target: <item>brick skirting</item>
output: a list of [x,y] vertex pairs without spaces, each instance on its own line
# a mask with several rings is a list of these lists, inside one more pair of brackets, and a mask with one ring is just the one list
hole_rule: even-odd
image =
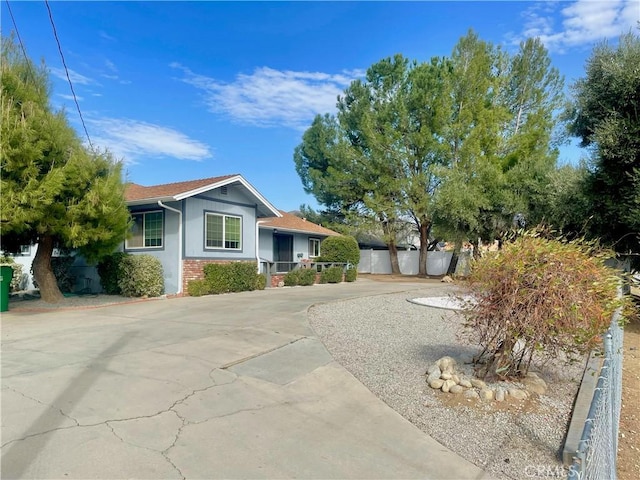
[[195,280],[204,280],[204,266],[208,264],[220,264],[231,263],[231,261],[225,260],[188,259],[187,259],[183,261],[183,265],[182,290],[184,295],[188,294],[187,286],[190,281]]

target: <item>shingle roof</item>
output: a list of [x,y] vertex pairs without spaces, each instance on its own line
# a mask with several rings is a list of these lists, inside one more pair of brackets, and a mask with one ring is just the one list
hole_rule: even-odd
[[260,228],[268,228],[297,232],[316,234],[326,236],[331,236],[340,235],[334,231],[311,222],[281,210],[282,217],[270,217],[260,221]]
[[232,175],[228,175],[181,182],[150,186],[147,187],[133,183],[129,183],[126,188],[125,194],[125,198],[127,202],[149,199],[159,199],[171,197],[189,192],[206,186],[215,184],[230,178],[238,176],[237,173]]

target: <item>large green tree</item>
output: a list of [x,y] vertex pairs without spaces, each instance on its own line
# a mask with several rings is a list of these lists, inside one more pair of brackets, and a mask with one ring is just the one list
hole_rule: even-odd
[[26,244],[39,244],[33,263],[34,277],[39,286],[42,299],[48,302],[56,302],[63,299],[50,264],[54,247],[75,249],[89,260],[96,260],[116,247],[126,235],[130,217],[125,203],[121,167],[107,152],[97,152],[84,147],[62,112],[54,112],[49,102],[50,94],[47,71],[44,65],[37,66],[24,56],[12,38],[2,38],[0,106],[2,113],[0,137],[0,155],[2,208],[0,218],[2,233],[2,249],[11,252]]
[[640,251],[640,37],[632,32],[621,37],[616,48],[605,42],[595,47],[587,63],[585,77],[577,81],[573,86],[574,99],[571,132],[582,140],[582,146],[590,148],[592,153],[591,173],[587,188],[592,204],[591,232],[613,246],[618,251]]
[[455,46],[451,59],[452,64],[451,87],[452,116],[445,137],[448,147],[449,168],[442,174],[442,185],[437,197],[436,220],[439,226],[459,241],[467,238],[476,244],[477,239],[492,240],[511,225],[514,215],[520,213],[526,218],[529,224],[535,224],[544,216],[550,176],[555,170],[557,151],[554,133],[558,124],[558,112],[562,102],[563,79],[551,64],[548,54],[538,39],[529,39],[522,42],[517,53],[510,55],[489,43],[482,41],[474,32],[470,32]]
[[428,235],[432,224],[430,199],[438,183],[435,167],[441,162],[439,130],[445,117],[439,104],[443,96],[447,66],[445,61],[437,59],[428,64],[415,64],[399,54],[372,65],[367,71],[365,79],[354,81],[338,99],[338,112],[336,116],[317,116],[294,153],[296,168],[307,191],[314,194],[319,202],[330,208],[336,208],[357,219],[359,223],[377,224],[390,251],[392,273],[399,273],[396,239],[408,221],[413,221],[421,237],[420,273],[425,274]]

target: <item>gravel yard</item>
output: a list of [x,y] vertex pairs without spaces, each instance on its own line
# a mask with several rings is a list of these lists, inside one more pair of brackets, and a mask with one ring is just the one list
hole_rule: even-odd
[[[451,311],[418,305],[407,301],[413,298],[446,295],[455,291],[455,287],[444,286],[437,288],[363,298],[313,306],[309,311],[309,322],[334,358],[388,405],[436,440],[498,478],[513,479],[532,478],[564,478],[566,474],[559,458],[584,364],[558,367],[536,368],[549,387],[546,394],[521,401],[514,400],[487,403],[433,390],[425,383],[425,372],[428,366],[446,354],[460,360],[472,357],[476,349],[459,338],[461,317]],[[469,375],[472,371],[470,365],[462,365]]]

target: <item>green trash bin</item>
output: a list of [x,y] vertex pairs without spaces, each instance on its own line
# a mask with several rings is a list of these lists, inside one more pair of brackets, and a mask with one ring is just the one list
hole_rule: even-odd
[[9,266],[4,265],[0,267],[0,312],[4,312],[8,310],[9,298],[10,286],[13,274],[13,268]]

